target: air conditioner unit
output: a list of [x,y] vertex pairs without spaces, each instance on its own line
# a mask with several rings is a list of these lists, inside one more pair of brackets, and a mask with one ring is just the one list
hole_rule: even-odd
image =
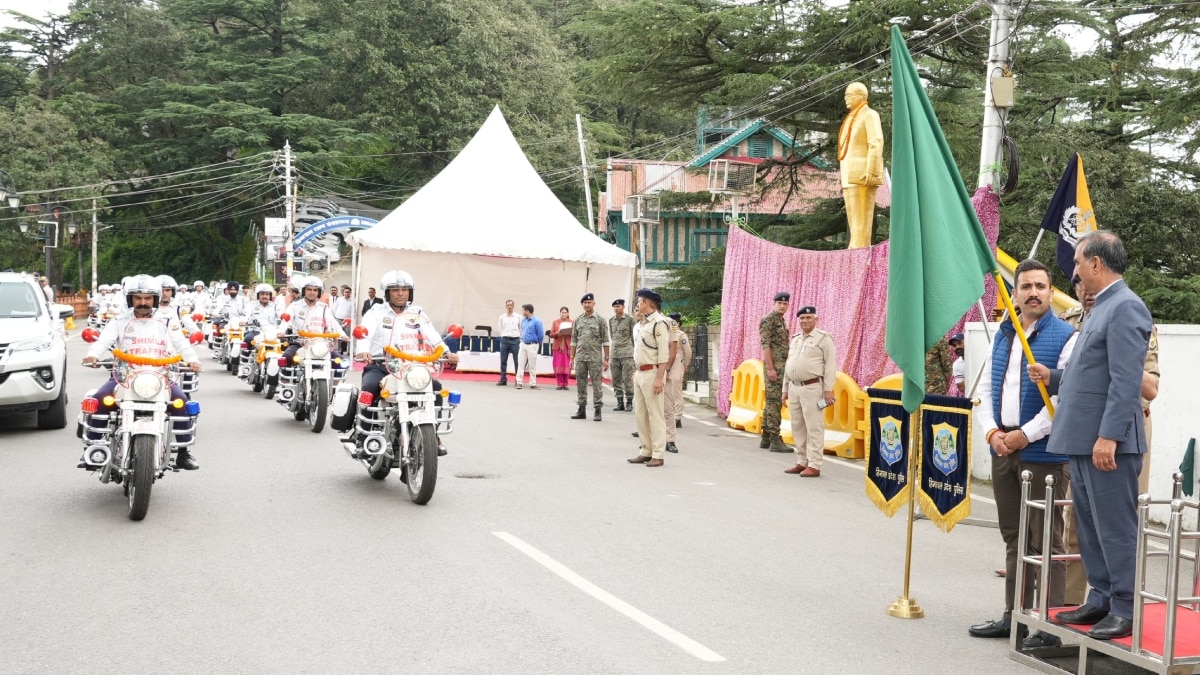
[[660,217],[660,210],[661,198],[657,195],[628,195],[623,210],[623,223],[647,222],[658,222]]
[[714,194],[747,193],[751,192],[755,185],[758,165],[728,160],[713,160],[709,164],[708,190]]

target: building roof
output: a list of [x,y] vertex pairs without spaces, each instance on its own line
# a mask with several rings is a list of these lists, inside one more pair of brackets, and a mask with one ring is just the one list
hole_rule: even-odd
[[[705,166],[714,159],[719,158],[742,141],[756,133],[766,133],[779,140],[784,147],[791,148],[799,154],[806,152],[803,147],[798,144],[794,136],[782,130],[763,119],[759,118],[746,124],[721,142],[686,163],[689,168],[699,168]],[[819,169],[830,169],[829,163],[818,157],[813,157],[809,161]],[[752,159],[740,158],[740,161],[761,162],[761,159]]]

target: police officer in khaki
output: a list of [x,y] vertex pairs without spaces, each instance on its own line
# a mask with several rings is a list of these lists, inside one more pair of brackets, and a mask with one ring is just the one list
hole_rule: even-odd
[[664,418],[666,445],[666,452],[677,453],[678,449],[675,443],[676,439],[675,408],[682,398],[682,379],[684,375],[683,346],[681,341],[684,336],[683,332],[679,327],[679,321],[675,318],[679,314],[674,314],[667,318],[669,329],[669,350],[664,398]]
[[[673,313],[669,316],[678,332],[678,354],[677,361],[679,365],[678,377],[671,372],[668,373],[668,384],[673,385],[674,393],[667,393],[667,403],[670,404],[673,394],[674,398],[673,414],[675,428],[681,428],[684,409],[683,387],[687,370],[692,362],[693,352],[689,337],[682,327],[682,317],[680,313]],[[666,421],[669,428],[673,422],[669,416]]]
[[642,443],[640,456],[628,459],[629,463],[657,467],[663,465],[666,437],[664,402],[667,366],[670,350],[668,320],[660,312],[661,296],[653,290],[644,288],[637,292],[637,306],[640,317],[635,348],[635,370],[634,377],[635,410],[638,427],[638,435]]
[[816,307],[804,306],[797,313],[802,331],[793,336],[789,345],[789,354],[784,373],[788,392],[788,398],[797,464],[784,472],[805,477],[819,477],[824,448],[824,407],[834,402],[833,391],[837,370],[836,350],[832,336],[827,332],[817,328],[818,317]]

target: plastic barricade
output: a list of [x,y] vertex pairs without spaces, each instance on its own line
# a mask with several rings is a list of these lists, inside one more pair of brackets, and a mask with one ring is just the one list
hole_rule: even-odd
[[733,386],[730,395],[730,411],[726,419],[728,426],[760,435],[762,429],[762,412],[765,402],[764,366],[761,360],[751,359],[743,362],[733,371]]

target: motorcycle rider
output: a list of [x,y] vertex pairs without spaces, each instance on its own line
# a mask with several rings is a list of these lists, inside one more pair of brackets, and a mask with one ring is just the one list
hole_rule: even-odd
[[279,318],[274,301],[274,288],[269,284],[263,283],[257,285],[255,289],[256,302],[252,304],[247,313],[248,318],[246,331],[244,335],[244,342],[251,345],[262,328],[269,325],[274,326],[279,323]]
[[[386,302],[374,305],[363,317],[361,325],[367,329],[367,336],[356,343],[356,360],[366,362],[361,383],[361,391],[370,392],[376,400],[380,397],[382,380],[388,375],[387,366],[370,360],[384,356],[384,346],[389,345],[402,352],[417,354],[434,350],[443,343],[442,337],[420,306],[413,304],[414,282],[411,275],[401,270],[393,270],[383,274],[380,285]],[[433,390],[437,395],[442,389],[441,382],[433,379]],[[438,438],[438,454],[443,457],[447,452]],[[450,363],[458,363],[458,354],[450,354],[446,357]],[[439,394],[435,399],[435,406],[442,406],[442,398]],[[361,443],[361,438],[355,441]]]
[[[122,292],[132,313],[117,317],[103,329],[83,360],[84,365],[91,365],[110,355],[113,349],[119,349],[132,355],[162,358],[180,354],[189,369],[199,373],[201,368],[192,345],[185,339],[177,322],[172,327],[154,318],[162,288],[158,280],[150,275],[137,275],[125,279],[122,285]],[[118,383],[113,376],[91,396],[100,402],[97,414],[110,414],[116,407],[103,404],[105,397],[113,393]],[[198,464],[186,449],[180,449],[176,455],[175,467],[185,470],[199,469]],[[178,383],[171,383],[172,398],[188,400]],[[85,436],[86,441],[100,440],[101,434],[92,430],[90,417]],[[187,421],[187,413],[180,408],[169,407],[170,416]],[[79,468],[87,468],[88,464],[81,462]]]
[[[290,305],[281,317],[280,329],[289,333],[303,331],[314,333],[336,333],[346,336],[343,325],[337,321],[328,305],[319,300],[324,290],[323,282],[315,276],[304,276],[292,279],[301,292],[301,297]],[[349,364],[344,362],[340,353],[334,348],[331,355],[335,380],[343,377]],[[294,363],[294,357],[300,346],[299,341],[293,341],[282,354],[287,363]]]
[[190,297],[192,305],[193,311],[202,314],[208,314],[210,304],[208,295],[205,291],[205,284],[200,280],[196,280],[193,285],[194,290]]
[[187,336],[200,330],[199,326],[195,323],[190,314],[186,314],[181,311],[181,303],[174,297],[179,287],[171,275],[158,275],[157,280],[161,287],[161,294],[158,308],[155,313],[155,317],[162,320],[169,328],[171,320],[176,320]]

